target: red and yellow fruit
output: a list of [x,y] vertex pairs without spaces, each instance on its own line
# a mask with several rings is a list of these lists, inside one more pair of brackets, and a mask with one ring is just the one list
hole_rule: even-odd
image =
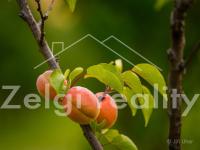
[[117,119],[118,113],[117,105],[116,104],[112,97],[107,94],[104,94],[102,91],[101,93],[97,93],[96,95],[100,101],[100,112],[97,119],[97,123],[102,123],[103,121],[103,128],[111,128],[115,123]]
[[[41,96],[42,95],[44,98],[46,94],[47,96],[47,93],[46,93],[48,90],[50,99],[54,100],[54,98],[55,98],[57,94],[55,90],[50,84],[50,77],[53,71],[51,70],[49,70],[45,72],[38,77],[36,83],[37,89]],[[65,79],[65,83],[67,86],[67,82]],[[45,92],[45,88],[47,88],[46,90]]]
[[[89,90],[83,87],[72,87],[67,93],[63,99],[62,98],[62,103],[69,118],[74,121],[80,124],[88,124],[96,120],[98,124],[103,122],[103,128],[111,128],[115,123],[117,119],[118,113],[117,106],[115,102],[112,98],[112,97],[107,94],[101,93],[94,94]],[[55,90],[50,84],[50,77],[53,71],[52,70],[48,70],[39,76],[36,83],[37,88],[39,92],[42,96],[46,96],[45,95],[48,90],[50,96],[50,100],[55,98],[57,94]],[[65,84],[67,84],[67,81],[65,81]],[[47,88],[46,90],[44,89]]]
[[95,120],[99,114],[100,110],[99,106],[99,102],[96,96],[89,90],[83,87],[72,87],[68,92],[64,98],[63,100],[63,104],[65,108],[65,110],[69,118],[74,121],[80,124],[88,124]]

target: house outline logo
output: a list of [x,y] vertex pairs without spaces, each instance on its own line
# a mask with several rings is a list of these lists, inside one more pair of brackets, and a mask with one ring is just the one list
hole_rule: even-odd
[[118,53],[107,45],[104,43],[106,42],[112,39],[113,39],[119,43],[130,51],[138,56],[150,64],[154,66],[159,70],[162,71],[162,69],[158,66],[156,65],[151,61],[139,53],[123,42],[116,37],[112,35],[102,41],[97,38],[94,36],[90,34],[86,34],[86,35],[76,41],[65,48],[64,46],[64,42],[52,42],[52,52],[53,54],[55,45],[61,45],[62,49],[61,51],[53,55],[55,56],[50,58],[42,62],[34,67],[34,69],[36,69],[43,65],[44,64],[48,61],[60,55],[71,48],[75,46],[79,43],[88,38],[90,38],[92,39],[116,55],[126,62],[132,66],[135,66],[135,64],[134,64],[129,60],[120,54]]

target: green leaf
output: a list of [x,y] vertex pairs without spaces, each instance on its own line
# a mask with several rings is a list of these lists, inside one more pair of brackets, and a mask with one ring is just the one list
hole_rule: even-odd
[[[122,74],[122,77],[124,81],[130,88],[126,87],[124,87],[124,91],[123,93],[127,98],[127,100],[128,104],[132,111],[132,113],[133,117],[136,113],[137,108],[132,104],[132,97],[136,94],[140,94],[142,96],[146,96],[142,94],[148,94],[149,99],[148,104],[149,104],[147,108],[142,108],[142,112],[145,120],[145,125],[146,127],[148,123],[151,115],[152,113],[154,103],[154,99],[153,97],[147,88],[142,85],[140,80],[139,78],[134,72],[130,71],[127,71]],[[144,98],[145,97],[138,97],[137,99],[140,105],[143,105],[145,101]],[[135,104],[137,104],[136,101]]]
[[105,150],[116,150],[114,149],[121,150],[137,150],[137,147],[136,146],[131,139],[124,135],[119,133],[117,130],[111,129],[109,130],[103,134],[102,135],[100,139],[100,141],[104,147]]
[[101,132],[103,130],[106,123],[106,121],[104,120],[100,123],[95,122],[97,121],[92,121],[90,124],[91,127],[94,132]]
[[124,90],[123,93],[127,100],[127,102],[132,111],[132,115],[135,116],[136,114],[137,109],[132,103],[132,97],[136,94],[142,94],[142,86],[141,82],[139,78],[136,74],[131,71],[127,71],[123,73],[122,76],[123,81],[131,88],[125,87],[124,86]]
[[122,76],[123,81],[131,88],[135,95],[136,94],[142,94],[142,86],[141,82],[139,78],[134,72],[131,71],[127,71],[123,73]]
[[116,68],[114,65],[105,63],[100,63],[102,64],[98,64],[101,66],[109,71],[110,71],[118,76],[118,79],[119,77],[121,81],[122,79],[121,78],[121,74]]
[[115,65],[118,71],[121,72],[123,71],[123,64],[121,59],[117,59],[116,61],[115,59]]
[[167,100],[166,89],[162,89],[166,87],[166,83],[164,79],[164,78],[160,72],[155,66],[148,64],[139,64],[135,66],[132,70],[132,71],[136,73],[152,85],[152,86],[157,85],[158,85],[158,87],[154,87],[164,96],[165,100]]
[[71,11],[74,12],[77,0],[64,0],[67,1],[68,4]]
[[91,77],[98,79],[98,80],[106,85],[107,85],[120,93],[123,91],[123,82],[121,76],[121,75],[118,71],[113,65],[109,64],[102,63],[102,64],[95,65],[88,68],[87,71],[87,75],[85,76],[86,78]]
[[160,10],[169,2],[171,1],[169,0],[156,0],[155,7],[156,10]]
[[79,75],[83,73],[84,69],[80,67],[75,68],[71,73],[70,72],[69,79],[72,83],[73,81],[73,80],[77,78]]
[[124,87],[123,94],[125,97],[130,108],[132,112],[132,115],[135,116],[137,111],[137,109],[138,108],[134,107],[134,105],[132,105],[131,101],[132,97],[134,94],[134,92],[129,88],[128,87]]
[[64,90],[64,82],[65,78],[64,75],[63,75],[61,70],[59,69],[57,69],[53,71],[50,77],[50,83],[53,88],[54,88],[58,95],[59,94],[63,94]]
[[110,143],[114,140],[113,139],[120,135],[118,131],[119,130],[110,129],[108,130],[107,131],[107,132],[102,133],[102,137],[101,141],[103,145],[109,143]]
[[133,143],[131,139],[124,135],[119,135],[121,136],[116,137],[112,142],[114,146],[114,147],[118,147],[118,149],[123,150],[137,150],[137,148],[135,144],[136,143]]
[[70,69],[67,69],[64,74],[65,78],[66,80],[70,72]]
[[[147,87],[143,86],[142,88],[143,90],[143,94],[148,97],[145,97],[148,99],[146,99],[148,103],[147,102],[148,106],[147,104],[146,108],[142,108],[142,112],[145,120],[145,127],[147,126],[153,111],[154,105],[154,98],[151,93]],[[144,100],[145,99],[141,98],[139,100],[140,105],[143,105],[144,104]]]

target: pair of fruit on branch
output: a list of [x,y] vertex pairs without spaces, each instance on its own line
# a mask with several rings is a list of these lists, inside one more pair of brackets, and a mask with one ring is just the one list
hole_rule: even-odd
[[[61,100],[61,104],[63,105],[66,112],[68,112],[68,117],[72,120],[78,123],[83,125],[85,124],[89,124],[94,121],[95,121],[99,124],[103,123],[103,128],[111,128],[115,123],[117,119],[118,113],[117,105],[116,104],[113,98],[108,94],[104,92],[100,92],[96,94],[95,94],[87,88],[78,86],[73,86],[75,87],[69,87],[64,94],[64,96]],[[50,96],[50,99],[54,100],[58,93],[57,92],[52,86],[50,83],[50,78],[53,72],[54,71],[48,70],[39,76],[36,82],[36,84],[38,91],[42,96],[46,96],[46,91],[48,91]],[[64,80],[63,83],[66,87],[69,84],[67,80]],[[48,87],[48,89],[44,88]]]

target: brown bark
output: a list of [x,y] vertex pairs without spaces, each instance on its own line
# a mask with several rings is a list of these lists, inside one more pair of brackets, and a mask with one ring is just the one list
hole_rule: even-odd
[[[181,97],[176,99],[175,102],[173,100],[171,96],[173,88],[174,89],[176,89],[178,94],[181,94],[183,90],[182,89],[183,72],[184,64],[183,57],[185,45],[185,16],[187,11],[191,4],[192,4],[193,0],[174,0],[174,10],[172,11],[171,20],[171,30],[172,30],[171,34],[172,42],[172,46],[170,50],[168,52],[169,56],[169,60],[170,66],[168,83],[169,89],[169,103],[168,108],[170,125],[169,130],[169,137],[168,142],[169,146],[169,150],[181,150],[181,104],[182,100]],[[173,104],[175,104],[176,108],[173,108]]]

